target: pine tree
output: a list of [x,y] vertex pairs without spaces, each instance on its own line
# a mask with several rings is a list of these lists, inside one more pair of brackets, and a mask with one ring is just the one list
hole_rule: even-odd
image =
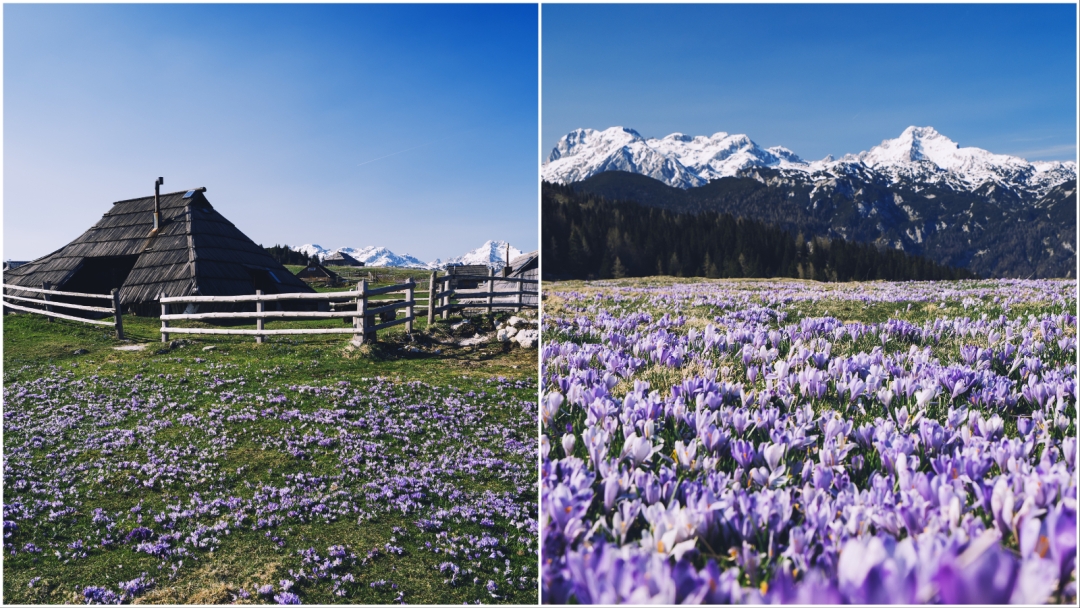
[[616,257],[612,270],[612,274],[614,278],[618,279],[623,278],[627,276],[627,271],[625,267],[622,263],[620,258]]

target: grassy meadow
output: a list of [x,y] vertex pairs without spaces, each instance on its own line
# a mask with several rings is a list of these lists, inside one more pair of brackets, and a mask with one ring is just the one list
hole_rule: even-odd
[[[420,311],[412,339],[398,326],[379,333],[379,342],[351,348],[348,336],[274,336],[257,345],[252,337],[172,335],[170,344],[160,343],[159,319],[124,316],[128,344],[145,344],[144,351],[124,351],[108,329],[30,315],[4,315],[4,602],[15,603],[149,602],[154,603],[390,603],[535,602],[537,597],[536,352],[503,342],[462,348],[451,342],[508,315],[474,317],[468,329],[451,330],[453,320],[428,327]],[[295,326],[341,326],[341,321],[267,322],[267,329]]]

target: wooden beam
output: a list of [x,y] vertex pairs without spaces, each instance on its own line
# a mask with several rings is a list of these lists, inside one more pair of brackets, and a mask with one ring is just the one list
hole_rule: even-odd
[[26,307],[4,302],[3,306],[7,308],[58,318],[87,323],[111,326],[115,325],[113,321],[103,321],[93,320],[52,312]]
[[315,300],[348,299],[357,297],[357,292],[323,292],[317,293],[268,294],[262,295],[216,296],[189,296],[167,297],[161,298],[162,303],[197,303],[210,302],[225,303],[290,300]]
[[431,271],[429,283],[428,304],[428,325],[430,326],[434,324],[435,310],[435,297],[436,291],[435,285],[436,279],[436,271]]
[[[264,300],[260,300],[256,302],[256,314],[258,314],[257,323],[257,330],[264,330]],[[264,340],[264,335],[256,335],[256,343],[261,344]],[[262,296],[262,290],[256,290],[256,295]]]
[[120,302],[119,289],[115,288],[111,290],[111,295],[113,300],[114,318],[116,332],[118,340],[124,340],[124,335],[122,317],[122,311]]
[[354,329],[350,328],[328,328],[260,330],[256,329],[233,329],[199,328],[188,328],[170,327],[170,333],[205,334],[244,335],[297,335],[310,334],[314,335],[323,334],[350,334],[354,333]]
[[3,288],[8,289],[19,290],[33,292],[43,292],[52,295],[56,295],[80,297],[93,298],[111,300],[111,295],[95,294],[49,290],[9,284],[2,284]]
[[162,315],[162,319],[173,320],[229,319],[315,319],[338,318],[351,318],[356,316],[356,311],[352,310],[332,312],[304,311],[267,311],[262,312],[208,313],[174,314]]
[[[115,309],[111,307],[101,307],[81,305],[72,304],[48,300],[49,304],[49,311],[53,307],[63,307],[98,312],[111,313]],[[2,297],[6,299],[25,301],[35,303],[44,303],[46,300],[34,298],[29,298],[4,294]]]
[[407,312],[406,333],[411,334],[413,330],[414,306],[414,288],[415,284],[411,276],[406,282],[407,287],[406,296]]

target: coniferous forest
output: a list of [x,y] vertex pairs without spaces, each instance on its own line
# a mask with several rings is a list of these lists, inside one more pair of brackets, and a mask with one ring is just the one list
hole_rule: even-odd
[[544,182],[542,186],[542,228],[543,274],[545,279],[597,279],[662,275],[716,278],[753,278],[786,277],[828,281],[898,280],[951,280],[975,277],[970,271],[942,266],[924,258],[893,250],[879,251],[876,247],[837,239],[808,238],[756,221],[713,212],[681,213],[624,201],[609,201],[595,195],[575,192],[572,187]]
[[263,247],[276,261],[284,265],[304,265],[308,264],[309,258],[306,254],[292,250],[288,245],[274,245],[273,247]]

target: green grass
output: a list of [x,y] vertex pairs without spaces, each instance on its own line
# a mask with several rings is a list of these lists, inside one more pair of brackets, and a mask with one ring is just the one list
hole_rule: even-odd
[[[205,424],[141,431],[140,440],[106,455],[97,450],[71,448],[96,429],[97,420],[83,419],[53,438],[57,445],[17,456],[32,470],[49,471],[49,450],[70,450],[73,455],[63,467],[125,461],[146,462],[152,449],[187,445],[214,452],[215,467],[199,479],[158,483],[149,489],[131,481],[130,472],[109,469],[99,482],[91,467],[60,500],[79,504],[72,520],[20,530],[5,543],[4,600],[10,603],[82,603],[81,589],[88,585],[110,586],[147,572],[157,584],[138,601],[158,603],[218,603],[231,601],[239,590],[293,578],[288,571],[302,567],[296,551],[314,546],[323,556],[330,545],[342,544],[362,558],[368,550],[390,543],[403,549],[403,555],[386,554],[349,568],[359,582],[349,587],[346,597],[333,596],[325,582],[297,585],[304,603],[389,603],[401,592],[407,603],[536,602],[536,540],[517,542],[522,530],[498,520],[493,528],[465,521],[450,526],[451,534],[509,534],[503,548],[514,572],[530,579],[521,589],[500,583],[498,597],[491,597],[482,584],[497,574],[477,565],[478,585],[471,575],[450,586],[437,568],[447,558],[424,547],[433,535],[420,533],[414,513],[382,512],[360,525],[354,515],[333,521],[292,522],[271,529],[286,545],[278,549],[266,540],[266,530],[233,529],[212,552],[195,550],[174,575],[158,568],[160,560],[124,547],[93,549],[82,559],[57,559],[51,552],[101,532],[89,521],[93,509],[126,514],[136,504],[158,514],[169,504],[188,503],[193,492],[249,498],[261,483],[282,486],[285,475],[301,473],[335,478],[343,473],[333,449],[310,449],[309,457],[294,459],[282,451],[262,449],[268,439],[297,438],[318,428],[328,434],[336,432],[334,423],[306,427],[273,418],[230,424],[213,418],[215,409],[235,414],[251,404],[230,402],[224,393],[289,394],[290,404],[306,414],[341,406],[331,398],[294,397],[289,387],[300,385],[332,387],[344,381],[357,387],[380,386],[374,378],[386,378],[398,390],[408,392],[407,382],[423,381],[434,405],[447,396],[474,394],[468,402],[482,404],[483,415],[470,428],[471,440],[487,445],[501,458],[532,469],[531,461],[499,449],[506,437],[492,434],[500,428],[516,441],[536,443],[535,383],[537,351],[499,343],[464,348],[445,344],[456,335],[444,321],[427,328],[425,315],[409,340],[401,326],[379,332],[379,342],[348,349],[349,335],[268,337],[262,345],[249,336],[174,336],[172,345],[160,343],[159,319],[124,316],[125,330],[130,343],[147,345],[143,351],[117,351],[118,341],[106,328],[28,315],[4,315],[4,384],[26,386],[46,377],[84,385],[83,389],[49,388],[44,392],[59,403],[78,403],[84,390],[120,401],[131,398],[131,388],[154,387],[178,405],[160,416],[176,422],[183,413],[198,416]],[[468,493],[504,492],[514,486],[494,471],[479,471],[474,475],[452,479],[453,485]],[[359,466],[398,466],[407,471],[416,451],[402,444]],[[10,487],[14,474],[5,469],[5,500],[35,501],[43,496]],[[4,436],[5,456],[28,440],[27,432],[16,428]],[[487,381],[498,376],[531,382],[496,394]],[[268,328],[303,326],[344,326],[336,321],[268,322]],[[534,490],[516,498],[535,518],[537,497]],[[130,416],[108,429],[137,429],[144,420]],[[8,554],[30,541],[45,552]],[[385,579],[399,588],[371,588],[370,583]],[[492,327],[491,317],[476,317],[473,326]],[[432,496],[429,504],[450,506],[448,499]],[[125,530],[137,525],[132,516],[118,523]],[[440,440],[428,431],[416,440]],[[377,398],[362,408],[382,408]],[[215,376],[225,384],[207,386]],[[397,416],[392,405],[385,415]]]

